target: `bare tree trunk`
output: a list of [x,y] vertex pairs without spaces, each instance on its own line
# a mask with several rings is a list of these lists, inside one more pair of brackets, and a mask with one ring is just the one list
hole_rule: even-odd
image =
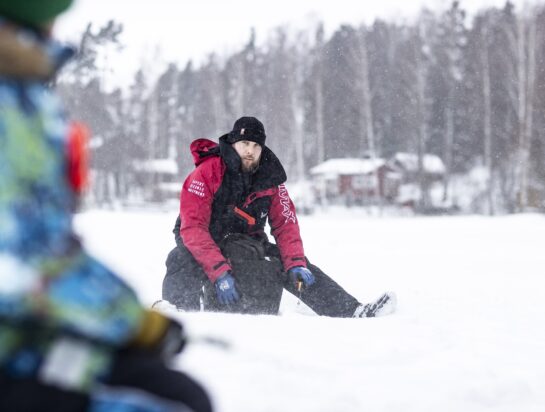
[[[365,26],[360,29],[361,34],[358,37],[360,62],[361,66],[360,71],[361,87],[363,107],[363,114],[362,118],[364,122],[362,129],[366,131],[362,135],[362,139],[361,148],[366,147],[365,143],[367,143],[367,148],[372,159],[374,160],[378,157],[373,124],[372,95],[369,76],[369,66]],[[382,205],[380,189],[379,171],[377,167],[373,175],[375,191],[374,192],[375,202],[382,210]]]
[[301,90],[302,76],[298,69],[301,65],[296,62],[291,73],[289,73],[289,85],[290,101],[292,116],[292,127],[295,143],[296,167],[298,181],[302,182],[306,178],[305,173],[304,138],[303,126],[304,122],[304,112],[302,103],[299,94]]
[[536,25],[535,18],[529,16],[527,20],[528,22],[528,28],[525,23],[526,21],[521,15],[517,20],[517,75],[518,103],[517,110],[518,132],[518,153],[517,160],[518,180],[517,184],[518,188],[518,209],[521,213],[527,210],[528,204],[528,189],[529,184],[528,180],[530,152],[530,145],[533,122],[533,104],[535,76],[535,71]]
[[534,89],[536,73],[536,22],[534,17],[530,17],[528,32],[528,45],[527,47],[528,53],[526,87],[526,105],[525,112],[523,141],[521,145],[522,152],[521,167],[521,205],[525,210],[528,206],[529,176],[529,167],[531,140],[533,124]]
[[361,34],[358,39],[359,47],[359,54],[361,67],[359,71],[360,75],[363,108],[362,119],[364,123],[361,131],[366,130],[362,135],[362,141],[361,145],[362,149],[367,148],[373,158],[376,156],[376,148],[374,131],[373,126],[372,97],[369,76],[369,69],[367,47],[365,28],[361,28]]
[[[428,186],[426,180],[424,167],[424,158],[427,139],[428,141],[428,131],[426,119],[426,95],[425,91],[426,81],[426,77],[425,68],[421,56],[417,56],[416,77],[416,91],[418,124],[417,143],[418,167],[418,179],[420,190],[419,206],[421,209],[428,206],[429,202]],[[418,53],[422,52],[418,49]]]
[[[325,160],[325,150],[324,127],[324,104],[323,81],[323,72],[321,58],[320,54],[317,59],[318,70],[317,71],[316,78],[314,86],[315,100],[316,133],[317,155],[317,164],[322,164]],[[320,181],[318,192],[319,202],[323,207],[326,203],[326,189],[324,181]]]
[[525,27],[523,18],[520,15],[517,19],[517,90],[518,94],[517,99],[518,144],[517,169],[518,183],[517,194],[519,211],[523,211],[526,207],[526,197],[525,195],[523,165],[525,161],[525,155],[524,150],[526,133],[524,129],[525,125],[526,111],[526,58],[525,35]]
[[156,158],[156,144],[158,136],[158,92],[154,89],[151,94],[149,103],[148,120],[149,125],[148,146],[148,158],[152,159]]
[[173,76],[169,91],[168,112],[168,122],[169,120],[168,129],[167,156],[169,159],[173,159],[177,160],[178,147],[178,143],[176,137],[180,130],[181,130],[179,117],[177,110],[179,102],[179,98],[177,84],[175,75]]
[[491,96],[490,73],[489,61],[488,38],[488,32],[487,27],[483,26],[481,33],[481,52],[480,50],[481,63],[483,103],[483,120],[484,154],[484,163],[488,173],[488,178],[486,191],[487,195],[488,215],[494,215],[493,186],[494,181],[493,178],[492,146],[491,111]]
[[[317,148],[317,164],[321,163],[325,161],[325,152],[324,129],[324,106],[323,85],[322,72],[321,67],[316,78],[315,86],[316,114],[316,126]],[[321,62],[317,64],[321,66]]]
[[243,60],[243,56],[238,56],[236,63],[236,69],[234,74],[235,80],[235,86],[233,104],[235,112],[235,117],[239,117],[246,114],[246,109],[245,70],[245,63]]
[[451,177],[451,173],[453,161],[454,130],[454,116],[452,104],[452,85],[449,85],[449,89],[445,111],[445,122],[446,124],[444,156],[445,164],[445,173],[443,179],[443,201],[447,201],[449,194],[449,182]]
[[212,97],[214,120],[215,123],[214,126],[217,134],[226,126],[225,123],[226,118],[225,107],[223,100],[223,96],[219,93],[217,91],[221,90],[221,85],[217,73],[213,73]]
[[305,181],[305,169],[304,148],[303,125],[304,117],[302,109],[294,97],[296,92],[294,90],[292,93],[292,97],[294,124],[294,132],[296,155],[296,167],[298,179],[300,181]]

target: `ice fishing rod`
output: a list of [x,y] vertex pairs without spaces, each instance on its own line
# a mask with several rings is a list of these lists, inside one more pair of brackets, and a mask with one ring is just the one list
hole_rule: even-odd
[[298,294],[297,306],[299,306],[301,304],[302,288],[303,282],[300,280],[298,280],[296,284],[296,287]]
[[187,342],[191,344],[195,343],[200,344],[205,344],[213,346],[224,350],[228,350],[232,348],[232,344],[226,340],[217,337],[209,336],[187,336]]

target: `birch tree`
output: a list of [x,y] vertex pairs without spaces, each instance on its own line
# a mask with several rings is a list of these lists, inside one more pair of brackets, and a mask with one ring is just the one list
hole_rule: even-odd
[[324,38],[324,30],[323,25],[320,25],[316,33],[316,42],[314,52],[314,62],[315,66],[314,85],[315,111],[316,127],[316,135],[317,157],[316,163],[319,164],[325,161],[324,125],[324,101],[323,78],[323,60]]
[[429,116],[429,107],[428,87],[429,61],[430,45],[426,42],[427,36],[427,27],[429,16],[424,14],[416,27],[412,29],[412,34],[410,40],[410,46],[412,57],[411,75],[413,76],[413,84],[411,92],[414,108],[414,112],[415,130],[414,130],[418,169],[417,175],[420,195],[418,203],[418,209],[423,210],[430,206],[429,184],[426,178],[424,162],[424,158],[429,138],[428,120]]
[[516,209],[521,212],[525,211],[528,205],[528,196],[529,184],[528,171],[533,123],[534,89],[535,85],[536,61],[535,57],[536,49],[536,26],[534,17],[530,15],[525,16],[520,12],[516,17],[515,26],[506,28],[513,60],[512,71],[513,77],[511,83],[510,95],[516,116],[516,138],[514,139],[515,153],[512,158],[511,165],[515,181],[514,194]]
[[480,53],[480,57],[482,88],[483,116],[482,120],[484,147],[484,164],[487,172],[486,196],[489,216],[494,214],[494,201],[493,194],[494,182],[492,134],[491,115],[492,117],[491,98],[490,63],[489,60],[489,45],[488,40],[489,36],[488,27],[488,22],[485,18],[480,28]]
[[435,51],[435,57],[438,61],[444,84],[445,92],[444,100],[439,103],[443,108],[444,136],[442,153],[446,169],[443,179],[443,202],[449,198],[449,184],[454,166],[455,136],[457,132],[455,119],[460,85],[463,80],[463,71],[462,60],[466,43],[465,12],[459,8],[459,1],[454,1],[451,8],[443,15],[439,22],[438,47]]
[[529,167],[531,142],[533,126],[534,96],[536,65],[536,26],[535,19],[529,15],[526,20],[520,15],[517,22],[518,36],[518,42],[517,42],[519,98],[518,112],[519,130],[519,195],[518,202],[519,211],[524,212],[528,206],[529,176]]

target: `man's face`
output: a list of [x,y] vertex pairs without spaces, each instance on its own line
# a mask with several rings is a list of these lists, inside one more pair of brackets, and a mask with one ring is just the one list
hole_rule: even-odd
[[235,142],[232,146],[241,158],[242,172],[252,172],[256,170],[259,164],[260,157],[262,152],[262,147],[257,143],[250,141],[244,140]]

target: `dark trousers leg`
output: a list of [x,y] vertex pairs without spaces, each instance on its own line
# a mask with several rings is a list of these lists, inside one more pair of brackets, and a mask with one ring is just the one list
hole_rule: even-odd
[[[356,309],[361,303],[346,291],[318,267],[310,263],[307,258],[307,267],[314,275],[316,279],[315,283],[307,289],[304,289],[301,294],[301,300],[315,312],[319,315],[333,317],[352,317]],[[288,280],[286,287],[288,291],[296,296],[298,296],[295,286]]]
[[114,393],[117,386],[124,390],[131,388],[150,394],[155,399],[159,398],[167,404],[178,404],[185,407],[178,410],[188,410],[196,412],[212,412],[212,406],[208,395],[200,385],[188,376],[181,372],[168,369],[158,357],[146,353],[129,351],[119,355],[115,362],[111,373],[106,383],[107,387],[112,389]]
[[188,251],[177,246],[169,254],[166,261],[167,272],[163,281],[162,290],[162,297],[180,309],[188,311],[200,311],[200,299],[202,287],[207,278],[202,269],[192,256]]
[[86,395],[78,393],[66,391],[58,388],[44,385],[34,379],[13,379],[5,377],[0,372],[0,411],[13,412],[38,412],[47,411],[70,412],[83,412],[88,410],[89,399]]

